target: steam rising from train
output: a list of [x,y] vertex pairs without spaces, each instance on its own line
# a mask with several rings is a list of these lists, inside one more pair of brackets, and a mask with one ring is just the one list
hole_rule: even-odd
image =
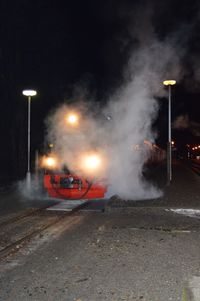
[[[109,195],[117,194],[121,197],[135,199],[155,197],[159,195],[158,191],[144,181],[142,174],[143,166],[149,155],[151,150],[150,148],[141,148],[137,146],[144,144],[144,138],[150,138],[154,137],[150,130],[152,118],[155,116],[157,105],[154,99],[150,99],[140,96],[141,105],[138,105],[137,100],[131,97],[122,102],[120,98],[114,103],[109,103],[109,112],[112,117],[108,118],[103,112],[99,112],[99,118],[91,114],[81,105],[73,109],[67,105],[63,105],[54,112],[48,119],[49,131],[47,140],[55,142],[52,151],[51,158],[44,158],[50,167],[60,169],[65,167],[76,174],[91,178],[100,178],[104,179],[108,185],[108,191]],[[147,119],[147,115],[152,117]],[[149,106],[147,102],[152,103]],[[71,119],[70,123],[68,118]]]
[[122,52],[129,44],[135,46],[124,72],[124,84],[107,100],[107,104],[102,110],[94,110],[95,102],[91,105],[87,99],[72,106],[64,104],[56,109],[47,119],[47,141],[53,143],[51,158],[44,158],[44,164],[57,169],[65,168],[84,177],[94,178],[96,177],[105,179],[108,186],[108,195],[116,194],[123,198],[140,199],[156,197],[160,196],[160,192],[143,178],[143,172],[144,164],[150,155],[151,148],[138,148],[146,141],[151,141],[153,147],[156,136],[152,129],[152,124],[157,115],[159,107],[156,98],[166,96],[166,91],[162,84],[163,80],[170,79],[180,80],[183,75],[181,60],[185,53],[187,46],[187,41],[189,30],[184,23],[184,30],[179,29],[179,33],[173,33],[169,36],[164,35],[158,39],[159,31],[155,32],[153,25],[158,11],[162,10],[159,2],[159,10],[154,0],[151,4],[146,1],[141,1],[140,5],[133,5],[133,10],[120,5],[120,22],[125,19],[127,35],[122,43]]
[[[58,169],[65,165],[70,171],[89,177],[100,177],[106,179],[108,186],[108,195],[116,194],[124,198],[134,199],[158,197],[161,193],[144,181],[142,174],[143,166],[149,155],[149,149],[138,150],[136,146],[143,144],[145,138],[152,141],[155,135],[151,131],[151,123],[157,110],[157,103],[153,97],[149,98],[146,94],[146,90],[134,95],[135,87],[134,85],[124,90],[117,98],[115,102],[111,101],[103,112],[98,112],[98,119],[96,114],[89,113],[89,109],[82,104],[72,108],[64,104],[54,112],[48,119],[48,140],[55,144],[52,152],[55,162],[50,161],[49,164],[56,164]],[[69,115],[73,122],[69,124]],[[104,114],[109,111],[109,118]],[[91,166],[95,168],[87,168]]]
[[[141,46],[136,47],[131,57],[124,73],[124,78],[125,84],[117,90],[115,94],[108,100],[106,105],[103,110],[96,112],[90,109],[87,100],[85,102],[72,107],[65,104],[58,108],[48,119],[48,140],[53,142],[55,146],[55,154],[59,155],[62,165],[66,165],[69,169],[77,171],[87,176],[87,172],[81,167],[80,160],[80,156],[85,154],[100,155],[99,170],[93,171],[93,177],[99,176],[105,178],[108,184],[108,195],[116,194],[123,198],[134,199],[139,199],[159,197],[161,192],[151,184],[146,182],[143,177],[143,167],[148,158],[149,154],[149,150],[138,151],[135,147],[142,144],[146,140],[151,141],[153,144],[156,137],[156,133],[152,131],[152,124],[156,117],[158,112],[158,104],[156,98],[166,96],[167,91],[163,87],[162,83],[164,79],[174,79],[178,80],[181,76],[180,60],[183,53],[177,50],[177,44],[175,40],[167,38],[166,41],[157,41],[153,33],[148,35],[150,39],[145,43],[138,37]],[[74,122],[74,126],[67,126],[66,117],[73,111],[79,114],[78,119],[72,118]]]

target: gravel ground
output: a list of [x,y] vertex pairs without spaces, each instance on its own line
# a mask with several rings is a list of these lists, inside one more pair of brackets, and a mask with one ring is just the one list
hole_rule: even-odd
[[0,264],[1,273],[0,282],[0,301],[23,301],[27,300],[48,301],[119,301],[123,300],[132,301],[163,301],[170,300],[174,301],[199,300],[200,268],[200,219],[177,214],[165,209],[173,207],[199,208],[200,200],[199,188],[200,178],[179,164],[175,168],[173,173],[174,179],[172,185],[165,190],[165,194],[162,199],[156,200],[128,203],[129,209],[120,206],[120,201],[116,207],[109,204],[110,210],[105,212],[81,212],[74,217],[70,216],[71,222],[64,220],[49,232],[33,241],[14,257],[8,259]]
[[51,234],[43,243],[34,242],[15,258],[9,260],[1,265],[3,272],[0,281],[1,288],[0,295],[1,300],[66,300],[92,301],[99,300],[144,300],[151,301],[180,300],[184,289],[188,286],[187,282],[195,276],[200,277],[200,227],[199,220],[179,215],[159,209],[148,209],[140,208],[129,214],[107,214],[103,213],[81,214],[82,218],[71,228],[65,226],[64,222],[52,240]]

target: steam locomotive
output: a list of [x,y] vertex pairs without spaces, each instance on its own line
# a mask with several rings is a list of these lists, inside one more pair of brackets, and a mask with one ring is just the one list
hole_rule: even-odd
[[[67,199],[91,199],[104,198],[107,191],[107,184],[104,178],[103,180],[101,176],[106,174],[106,160],[102,154],[102,152],[90,152],[83,154],[79,147],[78,149],[72,147],[73,151],[72,153],[76,152],[74,159],[68,160],[68,164],[70,160],[70,167],[76,161],[77,165],[76,168],[69,168],[63,163],[58,162],[65,162],[65,157],[63,160],[59,160],[53,152],[51,148],[50,155],[43,157],[41,164],[45,172],[44,173],[43,185],[49,196],[54,198]],[[146,153],[148,153],[149,160],[163,160],[163,151],[155,145],[148,141],[144,141],[143,145],[135,145],[132,150]],[[67,137],[73,137],[79,139],[79,115],[73,112],[69,112],[65,117],[65,121],[67,124]],[[60,118],[58,120],[63,120],[64,118]],[[56,118],[55,123],[58,121]],[[63,128],[62,124],[61,128]]]
[[[95,199],[104,198],[107,191],[107,185],[106,180],[99,177],[93,177],[90,175],[86,176],[85,174],[73,172],[71,171],[65,166],[58,168],[57,163],[57,159],[52,153],[48,156],[44,156],[42,160],[42,165],[44,169],[44,173],[43,184],[45,189],[50,197],[62,199],[74,200],[81,199]],[[134,147],[134,151],[148,152],[148,160],[147,164],[158,163],[164,160],[166,156],[166,152],[162,149],[148,141],[145,140],[143,145],[138,145]],[[84,169],[94,172],[103,164],[103,160],[99,154],[93,153],[85,156],[84,160]]]
[[[106,185],[105,180],[101,179],[97,179],[90,176],[87,177],[79,175],[70,171],[66,166],[59,170],[55,170],[56,160],[53,156],[47,156],[43,158],[43,165],[45,165],[45,170],[44,174],[43,183],[45,189],[50,197],[62,199],[68,199],[72,200],[83,199],[95,199],[104,198],[107,189]],[[87,158],[86,161],[88,168],[94,168],[100,163],[96,154],[92,156]]]

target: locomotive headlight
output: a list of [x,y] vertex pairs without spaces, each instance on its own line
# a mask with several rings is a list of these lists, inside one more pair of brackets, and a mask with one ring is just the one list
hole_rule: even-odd
[[43,157],[42,164],[43,167],[45,168],[54,169],[57,165],[57,159],[55,157],[51,156],[45,156],[47,157]]
[[75,115],[70,115],[68,118],[68,122],[73,124],[77,122],[77,116]]
[[81,157],[81,167],[82,171],[88,174],[92,174],[93,172],[98,173],[102,171],[103,163],[103,159],[101,155],[95,153],[93,154],[86,154]]
[[101,160],[99,156],[95,155],[89,155],[91,156],[87,156],[84,160],[85,161],[84,163],[86,168],[90,170],[98,169],[99,168],[101,164]]
[[66,120],[67,124],[69,124],[71,126],[78,126],[79,120],[79,118],[78,114],[74,113],[70,113],[66,116]]
[[55,163],[55,159],[51,157],[50,157],[46,159],[46,162],[47,166],[52,167],[54,167],[56,162]]

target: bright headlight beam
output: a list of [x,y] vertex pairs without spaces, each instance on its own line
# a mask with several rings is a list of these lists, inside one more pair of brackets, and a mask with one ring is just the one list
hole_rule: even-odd
[[74,113],[71,113],[66,116],[66,121],[69,125],[73,126],[77,126],[78,125],[79,117],[78,115]]
[[47,166],[51,167],[55,166],[55,159],[50,157],[46,159]]
[[88,155],[84,157],[83,157],[82,161],[82,165],[83,169],[88,171],[88,172],[92,171],[97,170],[101,167],[102,161],[100,157],[101,156],[99,156],[95,154],[93,155]]
[[55,168],[57,164],[57,162],[56,158],[55,158],[51,156],[47,156],[49,157],[44,157],[42,161],[42,166],[48,168]]
[[77,120],[77,116],[75,115],[71,115],[68,117],[68,121],[71,123],[75,123]]

